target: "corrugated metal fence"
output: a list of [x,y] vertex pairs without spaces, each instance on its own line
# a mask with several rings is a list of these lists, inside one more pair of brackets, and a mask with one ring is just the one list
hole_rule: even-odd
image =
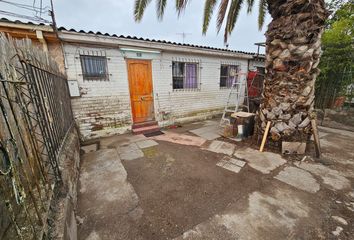
[[1,34],[0,39],[0,152],[0,239],[41,239],[47,222],[47,215],[54,185],[60,183],[61,179],[58,160],[58,154],[65,139],[73,124],[73,118],[67,82],[64,75],[60,74],[56,64],[42,51],[34,47],[29,40],[12,40]]

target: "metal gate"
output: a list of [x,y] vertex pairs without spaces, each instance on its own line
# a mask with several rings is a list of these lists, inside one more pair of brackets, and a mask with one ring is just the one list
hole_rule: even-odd
[[61,177],[58,160],[58,154],[67,134],[73,125],[73,118],[67,81],[64,75],[60,73],[56,64],[46,54],[33,46],[29,40],[11,40],[4,35],[0,35],[0,146],[0,239],[41,239],[47,222],[47,215],[54,185],[61,182]]

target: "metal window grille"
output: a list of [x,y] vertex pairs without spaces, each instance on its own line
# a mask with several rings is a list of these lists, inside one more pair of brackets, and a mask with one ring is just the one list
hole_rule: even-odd
[[173,88],[174,90],[183,89],[198,89],[198,69],[199,65],[198,63],[180,62],[172,62],[172,70],[173,84]]
[[107,66],[107,58],[104,56],[96,56],[84,55],[80,55],[80,58],[82,70],[83,79],[86,80],[100,80],[105,81],[109,80]]

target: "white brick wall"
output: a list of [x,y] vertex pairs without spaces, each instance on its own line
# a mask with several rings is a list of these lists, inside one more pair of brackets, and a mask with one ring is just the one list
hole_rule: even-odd
[[[170,117],[175,119],[186,116],[199,114],[203,115],[203,112],[207,112],[212,110],[221,109],[225,106],[229,91],[228,89],[220,89],[219,85],[220,73],[220,68],[221,64],[235,64],[240,66],[242,72],[247,71],[247,60],[222,58],[193,55],[181,55],[177,53],[162,53],[160,60],[153,60],[153,80],[154,88],[156,117],[160,120],[162,119],[158,112],[164,112],[168,113]],[[200,70],[199,73],[200,89],[198,90],[187,91],[173,90],[172,87],[172,61],[175,59],[179,59],[182,61],[198,61]]]
[[[83,138],[87,139],[120,133],[130,129],[132,122],[130,105],[129,88],[127,73],[126,63],[123,55],[118,48],[85,47],[80,45],[69,44],[65,44],[64,48],[67,65],[68,80],[77,80],[80,89],[81,97],[73,98],[72,101],[74,114],[80,129]],[[155,112],[155,116],[161,125],[168,124],[185,119],[193,119],[204,118],[216,113],[221,113],[225,105],[228,96],[229,90],[225,89],[220,89],[219,85],[220,69],[220,64],[236,64],[240,66],[242,72],[247,72],[247,60],[243,59],[209,56],[205,55],[181,54],[173,52],[161,52],[161,54],[156,54],[152,60],[152,72]],[[195,91],[174,91],[172,88],[172,60],[189,61],[199,61],[199,73],[200,89]],[[83,81],[80,61],[79,57],[80,53],[85,51],[96,51],[105,54],[108,59],[108,63],[109,81]]]

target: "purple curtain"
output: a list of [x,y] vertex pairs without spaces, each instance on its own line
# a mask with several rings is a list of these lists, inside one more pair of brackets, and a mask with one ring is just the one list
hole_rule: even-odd
[[186,74],[185,79],[184,88],[195,88],[199,87],[197,85],[197,64],[192,64],[186,63]]

